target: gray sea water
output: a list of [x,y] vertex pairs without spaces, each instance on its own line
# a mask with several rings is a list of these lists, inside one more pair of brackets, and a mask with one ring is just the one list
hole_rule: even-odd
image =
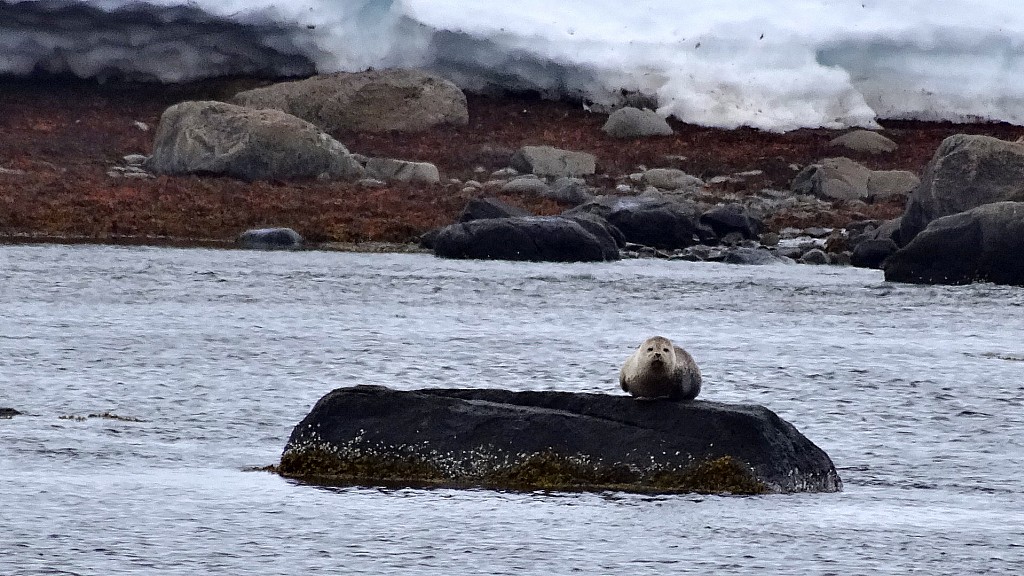
[[[447,261],[424,255],[374,255],[309,251],[285,253],[131,247],[33,245],[0,247],[0,405],[25,413],[0,422],[0,574],[674,574],[1021,574],[1024,564],[1024,289],[980,284],[960,288],[887,284],[876,270],[805,266],[754,267],[646,260],[599,264],[561,264]],[[276,463],[289,433],[317,399],[335,387],[377,383],[403,389],[460,386],[617,392],[617,368],[639,342],[654,333],[668,336],[691,351],[705,375],[703,399],[765,404],[830,453],[845,483],[844,493],[732,497],[315,487],[248,469]]]

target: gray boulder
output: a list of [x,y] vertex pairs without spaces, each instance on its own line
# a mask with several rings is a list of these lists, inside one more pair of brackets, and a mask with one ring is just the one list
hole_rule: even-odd
[[868,182],[872,171],[868,168],[854,161],[844,157],[825,159],[817,163],[805,167],[794,179],[791,185],[792,191],[799,194],[811,195],[823,198],[845,200],[863,199],[867,197]]
[[423,131],[442,124],[464,125],[469,122],[466,98],[462,91],[452,83],[436,75],[418,70],[402,69],[386,69],[352,73],[340,73],[316,76],[302,80],[282,83],[237,93],[232,101],[237,104],[253,108],[271,108],[284,111],[313,123],[326,131],[334,133],[341,131],[368,132],[402,131],[407,132]]
[[[750,493],[841,492],[842,483],[829,456],[791,425],[763,406],[728,404],[699,400],[685,402],[639,401],[624,395],[543,391],[514,392],[496,389],[433,389],[398,391],[378,386],[339,388],[321,398],[306,417],[294,427],[283,452],[278,472],[287,476],[322,482],[417,483],[501,488],[594,489],[677,492],[682,491]],[[715,461],[722,465],[711,468],[733,471],[693,483],[685,481],[694,471]]]
[[569,218],[532,216],[476,220],[453,224],[441,229],[433,240],[434,254],[440,257],[462,259],[488,259],[565,262],[617,260],[620,256],[614,240],[608,233],[601,234],[595,227],[587,227]]
[[625,107],[614,111],[609,116],[602,129],[608,135],[617,138],[635,138],[647,136],[661,136],[672,135],[673,131],[666,120],[651,109],[642,109],[631,107]]
[[845,148],[852,151],[874,154],[892,152],[897,149],[897,144],[890,139],[876,132],[865,130],[855,130],[835,138],[829,142],[829,146]]
[[236,243],[239,247],[249,249],[274,250],[302,248],[303,238],[294,229],[280,227],[273,228],[250,229],[244,232],[236,239]]
[[214,101],[190,101],[171,106],[162,115],[155,137],[153,154],[145,161],[145,169],[153,173],[174,175],[195,174],[215,174],[235,177],[250,181],[273,179],[284,180],[323,177],[357,179],[364,171],[343,145],[310,123],[277,110],[256,110]]
[[562,177],[555,180],[550,186],[545,196],[555,201],[573,205],[580,205],[595,198],[587,184],[583,179],[571,177]]
[[528,216],[532,216],[532,214],[521,208],[513,206],[497,198],[488,197],[486,198],[474,198],[469,201],[458,218],[458,222],[466,222],[476,220]]
[[906,245],[934,219],[968,210],[988,203],[1008,201],[1024,201],[1024,144],[1000,140],[993,137],[958,134],[945,139],[940,145],[926,167],[919,186],[911,195],[902,219],[899,233],[896,238],[898,244]]
[[794,179],[791,185],[792,192],[833,200],[851,200],[872,201],[885,199],[897,195],[909,195],[919,183],[917,176],[910,172],[898,170],[888,171],[874,171],[854,161],[844,157],[825,159],[804,168]]
[[979,281],[1024,286],[1024,202],[997,202],[983,205],[967,211],[934,219],[905,246],[887,258],[884,264],[885,278],[891,281],[930,284],[964,284]]
[[435,165],[427,162],[416,162],[386,158],[368,158],[365,168],[367,176],[387,181],[414,182],[434,184],[440,181],[439,171]]
[[913,172],[901,170],[886,170],[884,171],[872,171],[867,182],[867,193],[865,199],[869,201],[885,200],[891,197],[907,197],[920,185],[920,179]]
[[524,146],[515,153],[511,160],[511,166],[520,172],[531,173],[541,176],[564,177],[576,177],[594,174],[596,169],[596,157],[589,153],[565,150],[547,146]]
[[657,196],[622,197],[617,196],[598,196],[593,200],[563,213],[569,215],[581,213],[592,213],[600,216],[621,231],[626,241],[656,248],[669,250],[691,246],[697,242],[695,235],[697,231],[699,214],[695,204],[673,200]]

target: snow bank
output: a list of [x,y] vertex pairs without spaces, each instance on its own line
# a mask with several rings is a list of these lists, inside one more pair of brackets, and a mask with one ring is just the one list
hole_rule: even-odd
[[1024,123],[1024,11],[1003,0],[715,0],[579,1],[521,0],[501,3],[479,0],[301,0],[285,3],[268,0],[152,0],[146,5],[129,0],[0,0],[0,72],[26,74],[36,69],[102,78],[115,75],[175,82],[227,74],[297,75],[372,67],[404,66],[432,68],[471,90],[529,89],[551,97],[572,97],[598,104],[615,105],[625,91],[656,95],[660,113],[694,123],[728,128],[744,126],[780,131],[803,127],[874,126],[876,118],[913,118],[962,121],[982,119]]

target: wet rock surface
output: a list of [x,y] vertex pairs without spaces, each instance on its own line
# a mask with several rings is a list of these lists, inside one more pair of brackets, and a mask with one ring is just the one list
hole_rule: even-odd
[[[576,468],[584,478],[561,477],[562,488],[597,488],[602,479],[620,488],[645,491],[675,491],[657,480],[724,457],[752,474],[754,492],[832,492],[842,490],[842,483],[829,457],[791,425],[763,406],[726,404],[701,400],[687,402],[641,401],[622,395],[558,392],[517,392],[495,389],[434,389],[398,391],[376,385],[336,389],[323,397],[293,430],[282,456],[282,472],[315,480],[321,473],[298,457],[307,450],[317,458],[331,457],[363,465],[361,479],[358,466],[343,467],[354,481],[377,482],[412,481],[417,472],[433,482],[472,485],[494,485],[493,479],[510,479],[509,470],[520,470],[538,457]],[[723,491],[710,484],[697,491]]]

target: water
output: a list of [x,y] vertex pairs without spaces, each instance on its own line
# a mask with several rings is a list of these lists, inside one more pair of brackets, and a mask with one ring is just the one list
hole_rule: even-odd
[[[374,255],[316,252],[282,253],[85,246],[0,246],[0,405],[27,413],[0,423],[0,574],[570,574],[1017,574],[1024,569],[1024,289],[998,286],[926,287],[886,284],[877,271],[803,266],[749,267],[649,260],[575,265],[445,261],[422,255]],[[831,455],[846,485],[843,493],[753,497],[667,496],[312,487],[248,469],[276,462],[292,427],[323,394],[340,385],[383,384],[398,388],[465,386],[617,392],[617,368],[638,342],[655,333],[669,336],[691,351],[705,374],[704,399],[767,404]],[[123,419],[87,417],[106,412]]]

